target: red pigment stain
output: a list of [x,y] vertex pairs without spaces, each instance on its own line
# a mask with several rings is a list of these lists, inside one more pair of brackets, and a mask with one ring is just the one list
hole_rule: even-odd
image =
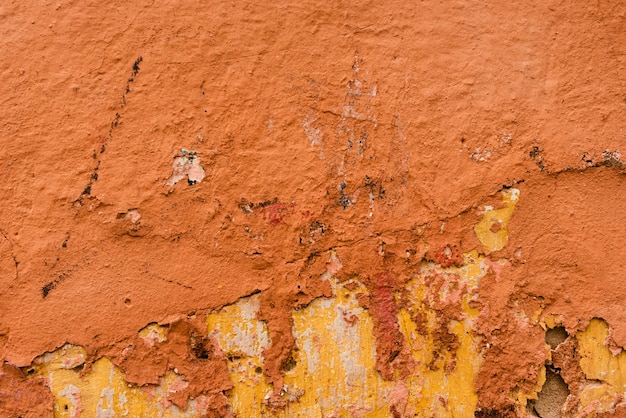
[[349,311],[350,310],[340,308],[343,320],[347,323],[347,325],[351,327],[355,326],[359,319],[357,315]]
[[263,209],[264,217],[268,222],[272,226],[276,226],[279,224],[284,222],[284,219],[287,214],[290,207],[292,208],[295,205],[288,205],[284,203],[279,202],[271,204]]
[[463,259],[462,254],[460,250],[457,245],[445,244],[440,247],[435,253],[434,258],[435,263],[440,265],[445,268],[452,266],[461,266],[463,263]]
[[371,300],[373,303],[373,309],[376,310],[379,323],[386,328],[390,329],[397,328],[397,316],[398,310],[392,292],[393,288],[391,284],[392,280],[391,276],[388,272],[378,274],[375,278],[374,288],[371,294]]
[[368,305],[374,321],[374,333],[376,337],[377,351],[376,367],[384,379],[389,380],[406,377],[410,372],[409,366],[412,362],[412,358],[407,353],[404,346],[404,338],[397,321],[398,309],[394,296],[395,279],[389,271],[375,275],[370,286]]

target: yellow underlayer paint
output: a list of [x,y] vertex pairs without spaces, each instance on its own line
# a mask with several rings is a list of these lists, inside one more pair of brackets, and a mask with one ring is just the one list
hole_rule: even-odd
[[502,193],[503,207],[499,209],[495,209],[489,206],[484,206],[483,216],[482,220],[474,228],[476,236],[484,247],[491,251],[496,251],[502,249],[508,243],[508,224],[514,211],[516,205],[519,199],[519,190],[515,188],[511,188],[503,191]]
[[157,324],[150,324],[139,331],[139,335],[148,346],[153,346],[157,343],[164,342],[166,339],[167,329],[165,326],[161,326]]
[[[431,263],[423,263],[412,279],[407,283],[397,320],[415,364],[413,372],[405,381],[385,381],[376,370],[376,346],[373,336],[373,322],[368,311],[359,306],[356,294],[367,291],[357,279],[340,282],[328,272],[322,277],[332,285],[334,297],[314,300],[309,306],[293,312],[293,331],[297,344],[294,367],[285,373],[282,399],[288,403],[284,410],[272,410],[265,403],[273,388],[264,380],[262,352],[271,343],[265,324],[257,319],[260,295],[248,297],[207,316],[207,332],[215,339],[226,356],[233,388],[228,395],[233,412],[239,417],[256,418],[268,417],[370,418],[389,417],[392,404],[405,416],[473,417],[477,399],[474,389],[474,380],[482,359],[471,332],[473,320],[479,313],[469,305],[482,277],[493,263],[474,251],[464,254],[464,266],[443,269]],[[191,400],[186,411],[182,411],[167,400],[168,393],[186,385],[181,377],[172,372],[161,378],[161,384],[138,387],[127,383],[122,372],[106,358],[98,359],[87,372],[80,374],[87,353],[80,347],[67,345],[57,350],[37,357],[27,375],[45,377],[55,398],[54,418],[99,417],[201,417],[207,410],[207,399],[203,396]],[[611,350],[606,344],[609,333],[608,326],[603,320],[593,319],[585,330],[576,334],[582,359],[580,365],[587,379],[580,387],[579,417],[591,418],[598,412],[611,411],[626,395],[626,353]],[[517,188],[502,192],[504,205],[501,209],[485,208],[483,219],[475,226],[475,234],[486,249],[500,250],[508,241],[508,224],[519,197]],[[546,380],[545,365],[539,372],[536,384],[529,392],[512,393],[520,410],[524,410],[529,400],[536,399]],[[534,312],[518,312],[519,319],[548,329],[560,325],[558,316],[542,317],[542,308]],[[138,333],[148,346],[165,341],[167,328],[151,323]],[[439,337],[442,327],[457,338],[458,348],[449,352]],[[452,319],[438,316],[449,303],[460,316]],[[340,264],[335,254],[331,252],[330,261]]]
[[[607,344],[609,333],[608,323],[600,319],[593,319],[584,331],[578,332],[574,336],[578,341],[581,358],[580,366],[587,380],[579,383],[579,392],[580,401],[576,418],[594,418],[597,413],[614,411],[616,407],[623,406],[626,395],[626,352],[616,349],[614,354]],[[518,403],[520,410],[524,410],[528,400],[536,400],[546,380],[546,369],[543,365],[538,375],[537,383],[530,392],[517,394]],[[550,315],[542,319],[541,326],[546,330],[560,326],[561,322],[558,316]],[[546,343],[546,350],[550,350]],[[552,361],[549,356],[548,362]]]
[[272,387],[265,382],[262,370],[263,363],[261,355],[264,349],[269,346],[270,340],[265,324],[257,319],[256,315],[259,309],[259,294],[250,297],[241,299],[235,304],[225,307],[218,312],[210,314],[207,318],[208,332],[216,338],[222,351],[229,360],[228,364],[231,380],[234,386],[230,393],[229,399],[233,410],[238,417],[260,417],[263,412],[263,399],[272,391]]
[[[367,291],[357,278],[342,283],[333,277],[334,271],[326,272],[322,278],[332,285],[334,297],[315,299],[308,307],[292,312],[297,348],[294,367],[285,373],[282,399],[288,404],[284,410],[271,409],[265,403],[274,388],[264,380],[262,351],[271,343],[265,323],[257,319],[260,295],[252,295],[209,315],[206,319],[208,333],[218,344],[226,358],[233,387],[228,396],[232,411],[239,417],[254,418],[258,417],[383,418],[391,416],[390,406],[405,416],[473,417],[477,399],[474,389],[474,381],[481,359],[471,332],[473,320],[479,312],[469,306],[481,279],[493,263],[473,251],[464,255],[464,266],[443,269],[431,263],[423,263],[407,285],[398,314],[398,322],[415,365],[413,371],[405,380],[385,381],[376,370],[376,343],[373,336],[373,322],[369,312],[360,306],[356,295]],[[207,399],[203,397],[190,401],[186,412],[167,402],[168,391],[186,385],[174,372],[164,376],[160,384],[141,388],[125,383],[123,374],[106,357],[96,361],[82,377],[76,369],[84,363],[86,353],[81,347],[68,346],[44,355],[34,362],[32,375],[47,377],[55,400],[55,417],[200,417],[205,411]],[[501,249],[508,240],[508,224],[519,195],[518,189],[508,189],[503,194],[504,207],[500,209],[485,208],[484,218],[475,227],[476,235],[486,248],[493,250]],[[163,342],[167,337],[166,328],[152,323],[138,333],[148,346]],[[329,265],[341,266],[337,256],[331,251]],[[446,306],[459,315],[448,317],[441,314]],[[446,342],[441,333],[444,328],[454,343]],[[440,281],[433,287],[431,279]]]
[[622,351],[614,355],[606,344],[609,334],[608,326],[605,321],[598,319],[593,319],[585,330],[577,334],[581,359],[580,366],[589,382],[583,388],[581,392],[581,404],[584,409],[591,412],[588,416],[594,416],[593,412],[610,411],[618,403],[623,402],[623,398],[626,391],[626,353]]
[[336,297],[329,299],[317,299],[307,307],[293,313],[294,323],[293,333],[296,338],[298,348],[295,368],[285,373],[282,399],[288,403],[284,410],[271,410],[263,402],[272,392],[272,387],[264,382],[262,374],[258,373],[262,364],[261,352],[269,343],[265,326],[255,318],[255,312],[258,308],[258,297],[247,298],[208,317],[209,331],[217,335],[221,348],[229,358],[240,357],[229,363],[231,378],[235,386],[229,397],[233,410],[238,417],[389,417],[388,403],[394,389],[394,384],[383,380],[375,370],[375,346],[372,333],[373,325],[368,313],[359,306],[354,294],[362,290],[357,287],[350,290],[326,273],[325,278],[331,282]]
[[333,278],[328,276],[336,297],[331,299],[318,299],[309,306],[294,313],[294,333],[296,337],[300,355],[296,367],[285,375],[285,382],[293,392],[301,395],[297,403],[290,404],[282,417],[348,417],[352,416],[371,417],[388,417],[388,404],[394,388],[392,383],[383,380],[375,370],[375,342],[373,336],[373,324],[369,313],[360,307],[355,295],[360,291],[364,291],[357,282],[352,282],[358,286],[351,291]]
[[[466,417],[473,416],[477,400],[474,390],[474,380],[480,364],[480,359],[471,334],[472,320],[479,312],[469,306],[472,291],[477,287],[478,281],[486,272],[481,259],[475,251],[464,255],[465,265],[460,268],[441,269],[431,265],[423,265],[419,276],[407,284],[411,297],[409,307],[401,309],[399,317],[401,327],[418,368],[409,379],[409,399],[405,411],[408,416]],[[461,304],[463,318],[442,323],[433,306],[456,302]],[[440,345],[435,337],[435,332],[438,327],[445,327],[458,338],[459,347],[455,352],[447,351],[447,347]],[[431,288],[424,283],[424,277],[435,273],[447,279],[438,291],[434,295]],[[418,325],[411,319],[417,313],[426,319],[426,333],[418,332]],[[435,352],[439,358],[434,359]]]
[[101,418],[128,417],[161,417],[170,418],[179,417],[191,418],[200,417],[207,411],[204,397],[190,401],[186,411],[182,411],[167,400],[168,391],[173,390],[183,384],[181,377],[171,373],[163,377],[160,385],[142,388],[126,383],[123,373],[106,358],[102,358],[93,363],[91,370],[81,376],[77,369],[84,363],[85,351],[80,347],[67,345],[60,349],[36,358],[31,375],[45,377],[55,398],[54,409],[54,418],[96,417]]
[[[258,296],[247,298],[208,317],[209,332],[214,334],[227,357],[234,387],[230,395],[230,401],[236,416],[255,417],[390,417],[390,405],[399,400],[401,404],[396,406],[408,416],[412,415],[471,417],[475,408],[476,398],[473,388],[474,379],[480,361],[470,333],[471,321],[478,313],[468,305],[471,292],[487,269],[476,252],[465,255],[466,265],[460,268],[438,269],[432,265],[423,264],[422,274],[438,273],[458,278],[458,282],[448,284],[437,297],[443,302],[457,298],[465,317],[445,324],[459,339],[459,349],[454,353],[446,352],[438,362],[432,363],[432,352],[438,348],[433,336],[436,327],[440,326],[432,311],[425,305],[420,308],[428,318],[426,335],[420,334],[407,309],[399,311],[399,324],[419,368],[406,381],[392,382],[383,380],[375,369],[376,354],[372,320],[368,312],[359,305],[355,295],[366,290],[358,281],[339,282],[327,273],[325,278],[332,284],[335,297],[328,299],[317,299],[305,308],[294,312],[294,333],[298,348],[295,368],[285,373],[283,395],[288,407],[282,411],[268,409],[263,401],[273,390],[264,382],[258,368],[262,365],[261,352],[269,342],[264,325],[255,318],[258,307]],[[418,277],[408,285],[412,306],[420,306],[427,290]]]

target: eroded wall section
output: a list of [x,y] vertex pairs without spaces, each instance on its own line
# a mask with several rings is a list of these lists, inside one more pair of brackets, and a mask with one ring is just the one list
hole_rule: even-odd
[[625,224],[624,194],[626,10],[621,2],[351,2],[70,2],[10,2],[0,5],[1,80],[0,169],[0,415],[25,417],[601,417],[626,415]]

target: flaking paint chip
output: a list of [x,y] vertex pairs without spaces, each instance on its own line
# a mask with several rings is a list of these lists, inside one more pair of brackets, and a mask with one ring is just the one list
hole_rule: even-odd
[[165,184],[171,187],[186,177],[189,185],[193,185],[202,181],[205,177],[205,173],[204,169],[200,164],[201,159],[200,158],[195,151],[190,151],[185,149],[181,149],[181,155],[174,157],[172,164],[172,174]]

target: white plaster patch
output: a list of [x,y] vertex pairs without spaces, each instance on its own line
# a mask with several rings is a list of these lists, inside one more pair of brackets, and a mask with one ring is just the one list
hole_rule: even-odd
[[195,151],[189,151],[185,149],[181,149],[181,156],[176,156],[172,163],[172,169],[173,171],[171,177],[167,180],[166,185],[170,186],[174,185],[186,177],[189,185],[192,185],[201,182],[205,177],[205,170],[200,164],[201,159],[200,158]]
[[115,414],[113,400],[114,390],[110,387],[102,389],[99,400],[97,405],[96,416],[98,418],[115,418]]
[[69,399],[72,406],[70,407],[69,414],[70,418],[79,418],[83,409],[82,404],[81,398],[81,394],[79,388],[75,386],[70,384],[60,391],[57,395],[65,397]]
[[322,145],[323,136],[323,132],[318,128],[313,125],[317,122],[317,118],[314,114],[310,113],[306,117],[306,118],[300,123],[306,135],[310,142],[311,146],[318,146]]
[[211,333],[219,343],[219,347],[225,352],[236,352],[251,357],[260,357],[263,352],[270,344],[270,339],[265,322],[257,320],[257,314],[260,308],[260,295],[255,295],[247,298],[243,298],[238,301],[236,306],[240,312],[234,314],[238,319],[231,324],[231,331],[223,332],[219,323]]
[[152,347],[156,345],[156,343],[161,343],[167,340],[164,328],[156,324],[151,324],[143,329],[140,333],[140,337],[143,341],[148,347]]
[[260,308],[260,299],[257,295],[241,300],[240,305],[241,311],[241,315],[244,320],[241,324],[233,327],[235,335],[234,341],[241,352],[248,356],[260,356],[263,351],[269,346],[269,336],[266,329],[265,323],[257,320],[256,315]]
[[134,209],[131,209],[126,213],[126,217],[130,219],[130,220],[133,224],[138,222],[140,220],[141,216],[141,215],[138,210]]

